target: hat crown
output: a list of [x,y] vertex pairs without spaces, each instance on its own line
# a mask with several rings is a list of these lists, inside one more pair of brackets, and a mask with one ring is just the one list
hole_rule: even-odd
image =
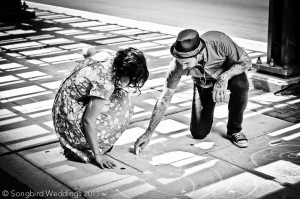
[[185,29],[187,30],[184,30],[179,33],[175,43],[175,47],[176,51],[181,52],[190,52],[194,50],[199,46],[200,42],[200,38],[198,32],[194,30],[190,29]]

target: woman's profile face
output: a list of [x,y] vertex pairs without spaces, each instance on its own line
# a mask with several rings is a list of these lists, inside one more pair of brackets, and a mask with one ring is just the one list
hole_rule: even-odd
[[[124,76],[120,78],[119,84],[122,88],[129,87],[135,87],[131,84],[129,84],[130,82],[130,77],[126,76]],[[135,78],[132,79],[135,80]]]
[[120,78],[120,83],[122,87],[127,87],[130,81],[130,78],[127,76],[123,77]]

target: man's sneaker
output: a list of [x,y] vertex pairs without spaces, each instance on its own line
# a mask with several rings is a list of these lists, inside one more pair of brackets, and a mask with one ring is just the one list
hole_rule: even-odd
[[238,133],[231,134],[227,134],[228,139],[235,145],[242,148],[248,147],[248,140],[242,132],[238,132]]

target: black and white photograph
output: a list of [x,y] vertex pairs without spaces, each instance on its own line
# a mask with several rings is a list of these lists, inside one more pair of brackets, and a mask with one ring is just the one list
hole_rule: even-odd
[[300,0],[44,0],[0,0],[0,199],[44,199],[48,198],[111,199],[300,199]]

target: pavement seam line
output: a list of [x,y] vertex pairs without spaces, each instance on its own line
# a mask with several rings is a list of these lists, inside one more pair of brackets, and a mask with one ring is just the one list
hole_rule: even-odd
[[275,179],[275,177],[268,175],[258,171],[245,168],[235,164],[222,158],[215,156],[209,153],[207,154],[217,159],[219,159],[223,161],[233,165],[241,169],[249,172],[259,177],[261,177],[267,180],[271,180],[277,183],[279,183],[273,179]]
[[[49,145],[57,143],[59,143],[59,141],[50,141],[52,142],[42,143],[44,144],[39,144],[32,146],[25,147],[20,149],[14,150],[9,149],[9,148],[4,145],[4,147],[8,149],[9,150],[11,151],[4,153],[0,154],[0,157],[13,154],[18,154],[20,152],[36,148]],[[3,145],[2,142],[1,144]]]

